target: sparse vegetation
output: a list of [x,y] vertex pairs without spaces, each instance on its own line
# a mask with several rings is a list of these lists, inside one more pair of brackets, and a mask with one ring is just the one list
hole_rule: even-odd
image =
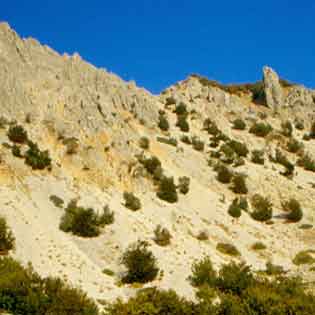
[[248,153],[249,152],[247,147],[246,144],[240,142],[235,140],[232,140],[228,141],[227,145],[231,147],[232,149],[238,156],[242,157],[246,157]]
[[293,260],[293,263],[296,265],[312,264],[315,263],[315,261],[314,257],[309,253],[313,253],[314,255],[314,251],[304,250],[306,251],[301,251],[297,253]]
[[222,253],[226,255],[233,256],[240,256],[240,253],[234,245],[229,243],[218,243],[216,247],[217,250]]
[[15,243],[15,239],[12,232],[9,228],[4,217],[0,216],[0,255],[4,253],[6,253],[11,250],[14,249]]
[[182,132],[189,132],[190,128],[188,123],[187,120],[187,115],[185,114],[181,115],[178,115],[177,118],[176,126],[179,127]]
[[235,119],[233,122],[233,126],[232,128],[236,130],[245,130],[246,128],[246,124],[243,119],[239,118]]
[[210,135],[216,136],[221,132],[216,123],[209,118],[206,118],[204,121],[203,126],[203,130],[207,131]]
[[310,171],[315,172],[315,162],[311,156],[307,153],[304,153],[297,161],[297,165],[304,168],[306,170]]
[[214,170],[217,172],[217,180],[222,183],[227,184],[225,183],[230,183],[232,179],[233,175],[233,174],[229,169],[229,168],[222,164],[217,164],[219,165],[216,165]]
[[255,122],[251,127],[249,130],[250,133],[254,134],[258,137],[266,137],[272,130],[272,129],[271,125],[266,123],[260,122]]
[[154,231],[154,242],[160,246],[165,246],[169,245],[171,240],[171,235],[167,228],[162,228],[162,226],[161,225],[157,225],[156,229]]
[[158,142],[162,143],[176,147],[178,143],[176,138],[171,138],[173,137],[168,138],[164,137],[158,137],[156,138]]
[[261,242],[255,242],[251,247],[252,250],[256,251],[265,250],[267,248],[265,244]]
[[14,125],[9,128],[7,135],[10,141],[14,142],[15,143],[23,144],[27,142],[28,140],[27,132],[26,131],[23,127],[23,126],[18,125]]
[[253,150],[252,153],[251,161],[256,164],[264,165],[265,160],[264,157],[264,150]]
[[211,260],[208,256],[207,256],[198,261],[197,259],[193,264],[192,267],[192,275],[188,277],[188,279],[193,287],[200,287],[204,285],[206,285],[215,286],[217,278],[217,273],[213,267]]
[[51,158],[50,158],[48,150],[42,151],[40,151],[37,144],[32,142],[33,141],[28,141],[28,143],[29,149],[26,151],[25,156],[25,163],[30,166],[31,166],[33,170],[42,170],[46,168],[50,169],[51,165]]
[[50,200],[56,207],[61,208],[62,208],[64,204],[64,200],[61,198],[55,195],[51,195],[49,198]]
[[232,202],[228,209],[228,214],[233,217],[235,218],[239,218],[240,217],[242,213],[242,209],[239,204],[239,202],[237,198],[235,198]]
[[287,143],[287,144],[286,148],[288,152],[295,153],[296,153],[303,149],[303,144],[294,138],[290,138]]
[[141,203],[139,198],[135,196],[132,192],[127,192],[125,191],[123,195],[123,197],[125,201],[125,207],[133,211],[136,211],[140,209],[141,207]]
[[197,151],[203,151],[204,149],[204,142],[199,139],[199,138],[195,136],[193,137],[192,138],[192,144],[193,148]]
[[266,264],[266,266],[265,273],[270,276],[276,276],[280,275],[284,273],[284,270],[282,266],[273,264],[271,261],[268,261]]
[[276,163],[277,163],[285,167],[285,172],[281,174],[285,176],[289,176],[293,175],[294,169],[294,164],[292,164],[284,154],[278,149],[276,149],[276,154],[275,159]]
[[178,189],[179,187],[179,192],[183,194],[187,194],[189,191],[190,182],[190,178],[186,176],[182,176],[184,177],[179,177],[178,182],[179,180]]
[[258,194],[255,194],[251,199],[251,203],[254,210],[251,214],[251,217],[255,220],[264,222],[270,220],[272,217],[273,210],[272,209],[272,205],[269,199]]
[[199,232],[198,233],[196,237],[199,241],[205,241],[209,239],[209,233],[205,230],[203,230]]
[[163,176],[159,183],[159,185],[157,193],[158,198],[159,198],[170,203],[174,203],[178,201],[178,198],[176,190],[176,186],[175,186],[173,177],[169,177]]
[[244,174],[236,173],[238,174],[234,174],[232,180],[232,184],[231,188],[234,193],[239,194],[247,194],[248,190],[246,184],[246,178]]
[[281,123],[281,130],[282,128],[281,132],[283,136],[284,135],[286,137],[291,137],[293,132],[293,127],[291,122],[290,121],[286,121]]
[[109,225],[113,224],[115,219],[114,218],[114,212],[110,210],[109,206],[107,205],[105,205],[103,209],[103,211],[101,215],[99,216],[98,220],[98,224],[101,226]]
[[286,218],[290,221],[293,222],[297,222],[301,220],[303,216],[303,212],[300,204],[296,199],[292,198],[287,201],[283,202],[282,205],[283,210],[287,212]]
[[166,113],[160,113],[159,117],[158,126],[162,131],[168,131],[170,126],[169,125],[168,119],[167,118],[165,114]]
[[133,282],[144,283],[149,282],[155,279],[158,274],[159,270],[157,264],[156,259],[153,254],[148,248],[149,244],[144,241],[138,241],[137,243],[133,244],[127,248],[122,257],[122,264],[127,268],[127,272],[122,279],[122,283],[135,283]]

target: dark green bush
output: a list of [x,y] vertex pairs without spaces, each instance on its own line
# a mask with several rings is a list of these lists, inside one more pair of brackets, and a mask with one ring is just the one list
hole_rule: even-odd
[[240,256],[240,253],[234,245],[229,243],[218,243],[216,247],[217,250],[222,253],[226,255],[233,256]]
[[178,180],[179,182],[178,186],[180,193],[185,194],[187,194],[189,192],[190,178],[185,176],[181,177],[180,176]]
[[165,114],[160,114],[159,116],[158,127],[163,131],[168,131],[169,129],[169,123]]
[[159,183],[159,185],[157,193],[158,198],[159,198],[170,203],[174,203],[178,201],[178,198],[176,190],[176,186],[175,186],[173,177],[169,177],[163,176]]
[[204,285],[208,285],[212,287],[216,286],[217,274],[213,266],[210,257],[207,256],[198,261],[197,260],[193,263],[192,268],[192,275],[188,277],[189,282],[190,280],[191,285],[195,287],[199,287]]
[[284,135],[286,137],[291,137],[293,132],[293,127],[291,122],[290,121],[286,121],[281,123],[281,130],[282,128],[281,132],[283,136]]
[[293,174],[294,170],[294,164],[292,164],[284,154],[278,149],[276,149],[276,154],[275,161],[280,164],[286,168],[286,171],[281,175],[288,176],[289,176]]
[[176,100],[174,96],[170,96],[166,98],[165,104],[166,106],[176,104]]
[[20,147],[14,144],[12,147],[12,150],[11,148],[13,156],[20,158],[24,157],[22,156]]
[[85,208],[78,206],[76,200],[71,200],[65,210],[65,212],[61,219],[59,227],[62,231],[67,232],[71,232],[75,235],[86,237],[97,237],[100,233],[100,226],[104,224],[100,221],[100,217],[96,214],[92,208]]
[[51,195],[49,198],[50,200],[56,207],[61,208],[63,207],[64,201],[63,199],[55,195]]
[[132,192],[124,192],[123,197],[125,201],[125,207],[131,210],[136,211],[140,209],[141,208],[141,204],[140,199],[135,196]]
[[184,143],[188,144],[189,145],[193,144],[192,143],[191,140],[187,135],[183,135],[180,140]]
[[261,242],[255,242],[251,247],[251,249],[256,250],[254,251],[265,250],[267,248],[265,244]]
[[5,218],[0,216],[0,256],[2,253],[6,253],[11,250],[14,249],[15,243],[15,239],[11,230],[8,227]]
[[305,170],[309,170],[310,171],[315,172],[315,162],[308,153],[304,153],[297,161],[297,165],[304,168]]
[[22,144],[27,142],[28,138],[26,130],[22,127],[24,126],[17,125],[14,125],[9,128],[7,135],[10,140],[11,141],[13,142]]
[[239,194],[247,194],[248,190],[246,184],[246,178],[244,174],[234,174],[232,180],[232,184],[231,188],[234,193]]
[[239,118],[235,119],[233,122],[233,127],[231,128],[238,130],[245,130],[246,128],[246,124],[243,119]]
[[254,134],[259,137],[266,137],[272,130],[272,128],[270,124],[266,124],[262,122],[255,122],[251,127],[249,130],[250,133]]
[[234,140],[229,140],[231,141],[228,141],[227,145],[229,145],[238,156],[242,157],[246,157],[248,153],[249,152],[247,147],[245,143],[242,143],[238,141]]
[[303,216],[303,212],[300,204],[296,199],[292,198],[287,201],[283,202],[282,205],[283,210],[287,212],[286,218],[290,221],[295,222],[297,222],[301,220]]
[[145,150],[148,150],[150,146],[150,142],[148,138],[146,137],[141,137],[139,140],[139,147]]
[[263,165],[265,160],[264,159],[264,151],[262,150],[253,150],[252,153],[251,161],[256,164],[260,164]]
[[105,206],[104,206],[102,214],[99,216],[98,220],[98,224],[101,226],[109,225],[114,223],[114,212],[110,210],[109,206],[107,205]]
[[153,157],[147,158],[143,157],[139,158],[139,162],[142,164],[149,174],[154,175],[158,168],[161,168],[162,165],[160,161],[156,156],[151,156]]
[[51,158],[50,158],[48,150],[42,151],[40,151],[37,144],[32,142],[33,141],[28,141],[28,144],[29,148],[26,152],[24,158],[25,156],[25,163],[30,166],[31,166],[33,170],[40,170],[51,167]]
[[241,212],[242,210],[240,206],[239,205],[238,200],[236,197],[232,202],[228,209],[228,214],[233,217],[235,218],[239,218],[241,216],[242,212]]
[[220,164],[219,164],[215,166],[215,170],[217,173],[217,180],[222,183],[230,183],[233,176],[233,174],[229,169],[229,168],[224,165]]
[[186,103],[185,105],[183,102],[180,102],[177,106],[176,104],[175,113],[178,115],[186,115],[188,114],[187,109]]
[[290,138],[288,142],[287,141],[287,145],[286,148],[288,152],[295,153],[299,152],[303,148],[303,144],[297,140],[293,138]]
[[300,265],[311,264],[315,263],[315,258],[309,253],[313,253],[314,255],[314,251],[313,250],[309,251],[310,250],[303,250],[305,251],[301,251],[296,254],[293,260],[293,263],[296,265]]
[[182,132],[189,132],[190,128],[189,129],[189,125],[187,121],[187,115],[178,115],[177,118],[176,126],[178,126]]
[[133,282],[144,283],[149,282],[154,280],[158,274],[159,270],[157,264],[156,259],[153,254],[148,248],[149,244],[144,241],[138,241],[137,243],[133,244],[127,248],[122,257],[122,263],[127,269],[127,273],[122,279],[122,283],[135,283]]
[[309,135],[311,139],[315,139],[315,123],[314,121],[311,125],[310,131]]
[[166,246],[170,244],[171,239],[171,235],[168,229],[164,228],[163,229],[161,225],[158,225],[154,231],[154,242],[160,246]]
[[215,136],[219,134],[221,132],[216,123],[209,118],[206,118],[204,121],[203,126],[203,130],[205,130],[209,133],[208,134]]
[[162,137],[158,137],[156,138],[158,142],[174,146],[176,147],[178,143],[176,139],[177,138],[171,138],[173,137],[168,138]]
[[195,136],[193,137],[192,138],[192,144],[193,148],[197,151],[203,151],[204,149],[204,142],[199,139],[199,138]]
[[34,272],[31,267],[25,268],[21,266],[18,262],[9,257],[0,258],[0,310],[4,310],[10,313],[20,315],[41,315],[46,314],[57,315],[99,315],[97,305],[84,293],[79,289],[71,287],[60,279],[52,278],[42,278]]
[[271,219],[273,210],[272,209],[272,205],[269,199],[258,194],[256,194],[251,198],[251,202],[253,209],[253,213],[252,211],[251,216],[254,220],[259,221],[267,221]]
[[223,154],[224,155],[220,157],[221,161],[227,164],[232,164],[234,160],[236,157],[235,151],[234,150],[229,144],[225,143],[221,145],[220,148],[219,152]]

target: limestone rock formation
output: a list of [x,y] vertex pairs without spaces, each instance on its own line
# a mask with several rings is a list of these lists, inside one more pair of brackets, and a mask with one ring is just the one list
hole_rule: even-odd
[[284,101],[283,90],[280,83],[279,78],[276,72],[271,68],[267,66],[263,68],[263,78],[265,91],[266,99],[267,106],[275,110],[277,110],[282,106],[283,106]]
[[297,86],[292,87],[289,92],[285,100],[286,107],[287,106],[294,107],[296,108],[300,106],[315,106],[315,96],[314,91],[305,88],[305,87],[299,85],[295,85]]

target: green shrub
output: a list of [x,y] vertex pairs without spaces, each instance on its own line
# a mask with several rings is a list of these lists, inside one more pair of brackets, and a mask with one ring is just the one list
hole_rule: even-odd
[[12,151],[13,156],[20,158],[24,157],[22,156],[20,147],[14,144],[11,149]]
[[284,135],[286,137],[291,137],[293,132],[293,127],[291,122],[290,121],[286,121],[281,123],[281,127],[282,131],[281,130],[282,135]]
[[8,227],[6,222],[5,218],[0,216],[0,254],[2,253],[6,253],[11,250],[14,249],[15,243],[15,239],[12,232],[11,231]]
[[175,113],[178,115],[186,115],[188,114],[187,109],[186,103],[185,105],[183,102],[180,102],[177,106],[176,104]]
[[180,138],[182,142],[187,144],[190,145],[192,144],[192,142],[190,138],[186,135],[182,135],[184,136],[180,136],[182,137]]
[[295,153],[299,152],[303,148],[303,144],[297,140],[293,138],[290,138],[288,142],[287,143],[286,148],[288,152]]
[[169,129],[169,123],[165,114],[160,114],[159,116],[158,127],[163,131],[168,131]]
[[189,132],[190,128],[189,129],[189,125],[187,121],[187,115],[178,115],[177,118],[176,126],[179,127],[182,132]]
[[255,122],[251,127],[249,131],[250,133],[254,134],[258,137],[266,137],[272,130],[272,128],[270,124],[266,124],[262,122]]
[[4,310],[13,314],[41,315],[45,314],[76,315],[99,315],[97,305],[84,293],[79,289],[70,286],[60,279],[54,278],[42,278],[33,271],[32,267],[25,268],[12,258],[8,257],[0,258],[0,310]]
[[206,118],[204,121],[203,126],[203,130],[207,131],[208,133],[209,134],[215,136],[219,134],[221,132],[217,126],[217,124],[209,118]]
[[192,286],[196,287],[200,287],[204,285],[207,285],[213,287],[215,286],[217,278],[217,274],[214,268],[213,267],[211,260],[209,256],[207,256],[198,261],[197,260],[193,263],[192,268],[192,274],[188,278]]
[[173,177],[169,177],[163,176],[159,183],[159,185],[157,193],[158,198],[159,198],[170,203],[174,203],[178,201],[178,198],[176,190],[176,186],[175,186]]
[[64,200],[59,197],[55,195],[51,195],[49,198],[50,200],[56,207],[61,208],[63,207],[64,201]]
[[240,256],[240,253],[234,245],[229,243],[218,243],[216,247],[217,250],[222,253],[226,255],[233,256]]
[[133,244],[127,248],[122,257],[122,263],[127,269],[127,273],[122,279],[122,283],[135,283],[133,282],[144,283],[149,282],[155,279],[158,274],[159,270],[157,264],[156,259],[153,254],[148,248],[148,243],[144,241],[138,241],[137,243]]
[[282,203],[282,207],[284,211],[288,212],[286,216],[286,217],[289,221],[296,222],[300,221],[302,219],[303,215],[303,212],[300,204],[296,199],[292,198],[291,199]]
[[309,134],[304,134],[302,139],[305,141],[307,141],[311,140],[311,138]]
[[146,137],[141,137],[139,140],[139,147],[145,150],[148,150],[150,146],[150,142],[148,138]]
[[276,149],[276,154],[275,161],[280,164],[286,168],[286,171],[281,175],[288,176],[289,176],[293,174],[294,170],[294,164],[292,164],[284,154],[278,149]]
[[256,251],[265,250],[267,248],[265,244],[261,242],[255,242],[251,247],[251,249]]
[[22,127],[24,126],[17,125],[14,125],[9,128],[7,135],[10,140],[11,141],[13,142],[22,144],[27,142],[28,138],[26,130]]
[[247,194],[248,190],[246,184],[246,178],[244,174],[234,174],[232,180],[232,184],[231,188],[234,193],[239,194]]
[[197,151],[203,151],[204,149],[204,142],[199,139],[199,138],[195,136],[193,137],[192,138],[192,144],[193,148]]
[[173,146],[175,146],[176,147],[178,143],[176,139],[171,137],[169,138],[162,137],[158,137],[156,138],[158,142],[166,144]]
[[315,172],[315,162],[311,157],[309,154],[306,153],[297,160],[297,165],[302,167],[306,170],[308,170],[314,172]]
[[209,233],[205,230],[203,230],[199,232],[198,233],[196,237],[199,241],[205,241],[209,239]]
[[100,231],[99,227],[102,225],[100,221],[100,217],[96,214],[92,208],[85,208],[78,206],[76,200],[71,200],[65,210],[65,212],[61,219],[59,227],[62,231],[67,232],[71,232],[76,235],[83,237],[95,237],[99,235]]
[[154,174],[157,170],[157,169],[161,168],[162,165],[160,161],[156,156],[151,156],[153,157],[147,158],[143,157],[139,158],[139,162],[142,164],[149,174],[154,175]]
[[314,251],[310,251],[306,250],[305,251],[301,251],[296,254],[293,260],[293,263],[296,265],[312,264],[315,263],[315,259],[313,257],[309,252],[314,253]]
[[176,100],[174,96],[170,96],[166,98],[165,104],[166,106],[176,104],[177,101]]
[[248,153],[249,152],[247,147],[246,144],[240,142],[235,140],[229,140],[227,144],[231,147],[236,154],[241,157],[246,157]]
[[110,210],[109,206],[107,205],[105,206],[104,206],[102,214],[99,216],[98,220],[98,224],[101,226],[110,225],[114,223],[114,212]]
[[242,212],[241,213],[242,209],[241,207],[240,207],[238,198],[235,198],[232,202],[228,209],[228,214],[233,217],[235,218],[239,218],[241,216]]
[[239,118],[235,119],[233,122],[233,127],[231,128],[238,130],[245,130],[246,128],[246,124],[243,119]]
[[106,268],[102,270],[102,273],[112,277],[115,275],[115,272],[110,269]]
[[179,182],[178,186],[180,193],[185,194],[187,194],[189,192],[190,178],[185,176],[181,177],[180,176],[178,180]]
[[263,165],[265,161],[264,156],[264,151],[262,150],[253,150],[252,153],[251,161],[256,164],[260,164]]
[[235,151],[233,149],[229,144],[225,143],[221,145],[220,148],[219,152],[223,154],[224,155],[220,157],[221,161],[227,164],[232,164],[234,160],[236,157]]
[[40,151],[37,144],[32,142],[33,141],[28,141],[28,143],[29,149],[26,151],[25,156],[25,163],[30,166],[31,166],[33,170],[40,170],[51,167],[51,158],[50,158],[48,150],[42,151]]
[[164,228],[163,229],[161,225],[158,225],[154,231],[154,242],[160,246],[166,246],[170,244],[171,239],[171,235],[168,229]]
[[258,194],[255,194],[251,199],[251,203],[254,210],[251,214],[251,216],[254,220],[258,221],[262,221],[262,222],[270,220],[272,218],[272,214],[273,210],[272,209],[272,205],[269,199]]
[[245,159],[241,157],[237,157],[234,161],[232,166],[235,168],[241,166],[245,165]]
[[132,192],[124,192],[123,197],[125,201],[125,207],[131,210],[136,211],[140,209],[141,208],[141,204],[140,199],[135,196]]
[[220,164],[219,164],[215,166],[215,170],[217,173],[217,180],[222,183],[230,183],[233,176],[233,174],[229,169],[229,168],[224,165]]
[[315,123],[314,121],[311,125],[311,127],[309,135],[311,139],[315,139]]

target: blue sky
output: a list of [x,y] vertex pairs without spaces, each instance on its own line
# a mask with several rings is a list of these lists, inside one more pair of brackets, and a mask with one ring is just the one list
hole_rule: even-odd
[[135,80],[137,84],[157,93],[172,84],[187,77],[190,73],[198,73],[225,83],[233,83],[255,81],[261,79],[261,70],[264,65],[271,65],[283,78],[315,88],[315,0],[267,0],[263,1],[247,0],[232,1],[190,0],[139,0],[131,1],[115,0],[83,1],[63,0],[45,1],[5,0],[1,3],[0,20],[6,21],[23,37],[31,36],[50,46],[59,52],[78,52],[82,57],[95,65],[116,73],[126,80]]

